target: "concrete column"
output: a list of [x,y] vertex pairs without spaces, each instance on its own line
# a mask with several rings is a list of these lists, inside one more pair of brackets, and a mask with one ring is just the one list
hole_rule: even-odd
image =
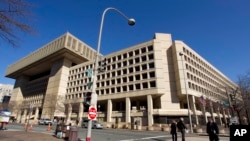
[[124,122],[129,123],[131,122],[131,101],[129,97],[126,97],[126,114],[125,112],[126,116],[125,119],[126,121]]
[[151,95],[147,95],[147,105],[148,109],[147,107],[148,112],[147,110],[148,114],[148,126],[152,126],[153,124],[153,103],[152,96]]
[[190,104],[190,108],[191,108],[194,114],[193,116],[195,120],[195,124],[198,125],[199,125],[198,117],[197,114],[196,107],[195,102],[196,104],[195,100],[195,96],[192,95],[191,98]]
[[206,124],[208,122],[206,112],[206,108],[205,107],[207,106],[203,105],[202,106],[202,111],[204,115],[205,121]]
[[36,107],[35,112],[34,120],[38,120],[39,111],[39,107]]
[[67,120],[67,124],[71,122],[71,118],[72,110],[72,105],[70,104],[68,104],[68,109]]
[[21,123],[21,119],[22,115],[21,116],[21,111],[18,111],[17,114],[16,121],[17,123]]
[[212,101],[209,101],[210,107],[210,113],[213,120],[215,121],[215,118],[213,114],[214,112],[213,105]]
[[82,102],[79,103],[79,107],[78,118],[79,124],[81,127],[82,119],[82,118],[84,107]]
[[[224,124],[228,123],[227,122],[226,116],[225,113],[225,108],[222,108],[222,112],[224,121],[225,123]],[[227,126],[226,124],[225,126]]]
[[[223,125],[222,122],[221,118],[220,109],[221,108],[217,107],[216,112],[217,110],[217,115],[219,118],[220,125]],[[216,105],[218,106],[220,105]]]
[[21,123],[25,123],[26,122],[27,114],[27,109],[24,109],[24,112],[22,118]]
[[107,107],[107,122],[112,122],[112,100],[110,99],[106,102],[108,102]]

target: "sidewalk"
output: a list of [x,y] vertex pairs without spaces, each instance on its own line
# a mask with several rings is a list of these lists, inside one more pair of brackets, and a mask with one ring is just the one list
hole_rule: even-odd
[[38,133],[34,132],[16,131],[0,130],[0,140],[3,141],[64,141],[64,139],[59,139],[52,135],[53,134]]
[[[188,141],[208,141],[209,139],[207,135],[207,138],[201,137],[197,136],[199,137],[186,137],[185,140]],[[220,141],[229,141],[229,139],[220,139]],[[172,141],[172,139],[166,139],[168,140],[164,140],[167,141]],[[181,140],[180,136],[178,139],[179,140]]]

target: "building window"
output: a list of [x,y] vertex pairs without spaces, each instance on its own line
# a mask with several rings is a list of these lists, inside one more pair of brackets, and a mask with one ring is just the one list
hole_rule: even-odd
[[139,55],[139,49],[138,49],[134,51],[135,53],[135,55]]
[[127,74],[127,69],[123,69],[123,74]]
[[141,49],[141,53],[145,53],[146,52],[146,48],[144,47],[142,48]]
[[140,74],[136,75],[135,74],[135,79],[138,80],[140,80]]
[[154,68],[154,62],[150,63],[149,64],[149,68]]
[[127,91],[127,86],[123,86],[122,89],[123,87],[123,91]]
[[140,82],[139,84],[135,84],[136,89],[141,89]]
[[121,55],[119,55],[117,56],[118,60],[121,60]]
[[120,87],[115,88],[117,89],[117,92],[121,92],[121,91]]
[[154,78],[155,76],[155,72],[150,72],[149,74],[150,78]]
[[148,56],[149,60],[150,60],[154,59],[154,55],[153,54],[149,54]]
[[156,82],[155,81],[151,81],[150,83],[150,87],[156,87]]
[[129,90],[134,90],[133,87],[133,85],[129,85]]
[[129,52],[129,57],[132,57],[133,56],[133,52],[131,52],[133,51]]
[[150,51],[148,52],[153,51],[153,45],[149,45],[151,46],[148,46],[148,51]]
[[129,73],[133,73],[133,67],[130,67],[129,69]]
[[147,64],[143,64],[142,66],[142,70],[147,70]]
[[117,72],[118,77],[119,76],[121,75],[121,71],[119,69]]
[[111,84],[114,85],[115,84],[115,80],[111,80]]
[[147,79],[147,73],[143,73],[142,75],[142,79]]
[[127,58],[127,54],[125,54],[127,53],[123,54],[123,59],[126,59]]
[[146,82],[142,83],[143,88],[148,88],[148,84],[149,83]]
[[127,66],[127,61],[123,61],[123,65],[124,67]]
[[142,62],[148,61],[147,60],[146,55],[142,56],[141,57]]
[[114,62],[116,61],[116,57],[115,55],[112,59],[113,63]]
[[140,66],[135,66],[135,71],[140,71]]
[[133,76],[129,76],[129,80],[130,82],[134,81],[133,78]]
[[119,77],[117,80],[117,84],[120,84],[121,83],[121,79]]
[[123,82],[127,82],[127,77],[123,77]]
[[119,63],[121,62],[117,63],[117,67],[120,68],[121,67],[121,63]]
[[135,63],[139,63],[140,62],[140,58],[138,57],[136,58],[135,59]]
[[133,59],[130,59],[129,61],[129,65],[132,65],[133,63]]

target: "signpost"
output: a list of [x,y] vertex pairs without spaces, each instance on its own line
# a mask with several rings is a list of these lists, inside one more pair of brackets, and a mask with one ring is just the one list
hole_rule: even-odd
[[88,115],[88,119],[91,120],[96,120],[97,112],[96,108],[94,106],[90,106],[89,108]]

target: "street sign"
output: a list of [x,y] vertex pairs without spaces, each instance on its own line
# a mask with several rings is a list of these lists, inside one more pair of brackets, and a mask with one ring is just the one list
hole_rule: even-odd
[[92,72],[93,74],[92,69],[87,69],[87,75],[88,77],[92,77]]
[[96,108],[94,106],[90,106],[89,108],[88,115],[88,119],[92,120],[96,120],[97,112]]

